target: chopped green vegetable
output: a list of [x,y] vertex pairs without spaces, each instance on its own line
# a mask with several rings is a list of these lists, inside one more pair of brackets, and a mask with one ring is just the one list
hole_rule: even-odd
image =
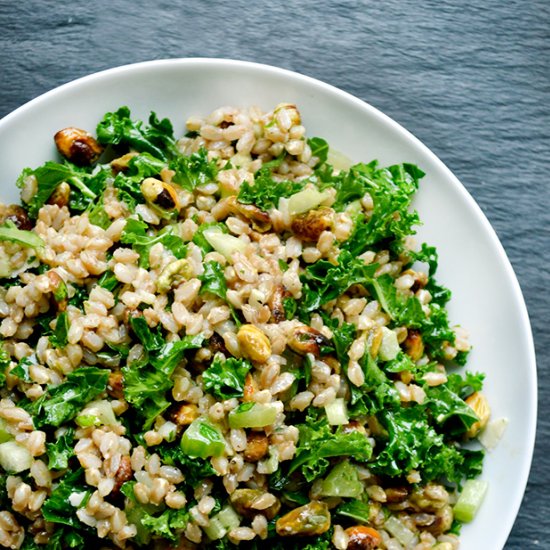
[[182,436],[180,443],[181,449],[185,455],[192,457],[206,458],[212,456],[216,457],[222,455],[225,449],[225,441],[219,428],[204,418],[198,418],[189,425]]
[[277,207],[280,198],[287,198],[295,194],[303,189],[306,183],[305,181],[299,182],[295,182],[287,181],[277,182],[273,180],[270,170],[263,168],[255,176],[254,184],[252,185],[245,181],[241,184],[238,199],[241,203],[248,204],[253,204],[262,210],[266,211]]
[[167,119],[159,120],[155,113],[151,112],[149,119],[149,125],[144,125],[142,121],[132,121],[130,110],[126,107],[122,107],[113,113],[107,113],[97,127],[97,137],[99,142],[105,145],[109,144],[116,145],[124,144],[140,152],[147,152],[159,159],[165,159],[176,154],[172,123]]
[[44,248],[45,244],[43,240],[35,233],[31,231],[23,230],[18,229],[12,221],[8,220],[4,224],[0,226],[0,241],[7,241],[16,243],[26,247],[38,249]]
[[52,333],[49,338],[52,345],[56,348],[65,348],[68,342],[69,320],[68,315],[66,311],[59,313],[56,319],[55,326]]
[[369,508],[368,504],[360,500],[351,500],[353,501],[346,502],[340,505],[336,508],[336,514],[363,523],[367,523],[370,521],[369,512]]
[[47,443],[46,448],[48,459],[48,468],[56,470],[62,470],[68,468],[68,462],[71,457],[74,456],[74,436],[75,430],[70,426],[63,434],[58,437],[54,443]]
[[14,440],[10,440],[0,444],[0,465],[8,474],[16,474],[27,470],[31,467],[33,460],[32,456],[29,450]]
[[346,456],[352,457],[359,461],[366,461],[372,456],[372,449],[366,437],[358,432],[343,432],[338,430],[333,433],[326,421],[320,421],[316,423],[302,424],[298,426],[300,434],[296,454],[290,465],[289,474],[300,469],[307,481],[312,481],[323,474],[327,469],[329,465],[327,458],[333,457]]
[[217,354],[214,358],[209,368],[203,374],[203,383],[205,390],[219,399],[227,399],[235,397],[242,397],[246,375],[253,366],[247,360],[234,358],[232,357],[224,360],[223,355]]
[[218,170],[216,160],[208,160],[208,155],[206,149],[202,148],[199,151],[188,156],[177,156],[170,164],[170,168],[176,172],[172,181],[180,185],[187,190],[192,192],[195,188],[216,180]]
[[264,404],[251,402],[247,402],[240,405],[235,409],[229,413],[228,418],[230,428],[259,428],[269,426],[275,422],[277,415],[277,408],[271,404]]
[[173,234],[168,230],[152,236],[147,233],[149,229],[147,223],[134,219],[128,219],[121,236],[121,242],[125,244],[131,244],[133,249],[140,254],[140,267],[149,268],[149,254],[150,250],[155,244],[160,243],[178,259],[185,258],[187,251],[187,247],[180,237]]
[[476,515],[485,497],[488,487],[488,482],[481,480],[474,480],[472,479],[465,482],[463,489],[453,509],[454,515],[457,520],[464,522],[471,522]]
[[343,398],[336,398],[333,402],[325,406],[325,410],[327,417],[328,423],[331,425],[344,425],[349,423],[348,413],[346,403]]
[[349,461],[345,460],[336,465],[330,472],[326,478],[321,482],[320,495],[324,497],[355,498],[359,498],[362,494],[364,490],[364,486],[359,480],[357,470]]
[[109,373],[105,370],[94,367],[81,367],[67,375],[66,381],[57,386],[49,386],[46,392],[34,402],[29,403],[25,407],[33,416],[34,425],[38,429],[44,426],[53,426],[58,427],[77,416],[84,405],[106,390]]

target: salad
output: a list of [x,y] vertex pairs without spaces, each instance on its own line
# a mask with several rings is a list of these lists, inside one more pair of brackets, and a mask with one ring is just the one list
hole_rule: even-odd
[[463,371],[470,348],[465,330],[451,324],[445,307],[452,294],[435,280],[438,258],[435,248],[412,239],[420,217],[410,206],[424,174],[418,166],[405,163],[382,168],[377,162],[352,164],[320,137],[307,137],[297,106],[282,103],[266,114],[257,108],[219,108],[206,117],[189,117],[184,138],[176,139],[171,122],[152,113],[147,121],[135,120],[126,106],[105,115],[93,134],[78,128],[64,128],[53,136],[61,158],[23,171],[16,184],[21,188],[21,205],[0,206],[0,546],[11,548],[213,548],[457,549],[461,524],[473,520],[488,486],[479,477],[484,453],[472,444],[489,421],[490,409],[482,391],[483,374]]

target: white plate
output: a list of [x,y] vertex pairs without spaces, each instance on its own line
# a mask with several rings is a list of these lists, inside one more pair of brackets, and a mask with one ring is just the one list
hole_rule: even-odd
[[483,477],[491,484],[486,499],[475,521],[462,529],[462,548],[494,550],[503,548],[518,511],[529,473],[536,429],[536,365],[529,321],[519,285],[500,242],[481,210],[453,174],[419,141],[395,122],[371,106],[331,86],[295,73],[267,66],[237,61],[202,59],[181,59],[149,62],[117,68],[86,77],[60,87],[28,103],[0,121],[0,175],[2,183],[0,197],[5,203],[19,200],[14,182],[23,167],[35,167],[56,156],[52,135],[65,126],[76,126],[93,131],[104,113],[128,104],[134,117],[146,117],[151,109],[173,121],[176,135],[183,134],[185,118],[193,114],[205,114],[222,105],[248,106],[254,103],[267,110],[284,101],[298,104],[309,135],[325,137],[332,146],[358,162],[376,158],[385,164],[407,161],[418,164],[428,175],[422,181],[416,204],[424,224],[419,232],[420,238],[437,246],[440,257],[439,280],[452,289],[453,297],[450,308],[451,320],[469,329],[473,346],[468,369],[487,372],[485,388],[495,417],[509,417],[509,425],[497,449],[487,455]]

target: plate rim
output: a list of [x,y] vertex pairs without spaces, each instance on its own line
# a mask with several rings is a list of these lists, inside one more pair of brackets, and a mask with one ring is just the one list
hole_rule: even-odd
[[364,100],[348,92],[321,80],[292,70],[257,62],[233,59],[212,57],[187,57],[185,58],[168,58],[129,63],[95,72],[69,81],[45,92],[21,105],[0,119],[0,132],[22,113],[71,89],[86,85],[91,82],[113,76],[122,77],[127,73],[137,72],[158,67],[184,67],[196,65],[215,67],[220,66],[263,71],[277,76],[294,79],[320,88],[334,95],[342,97],[368,113],[408,140],[433,162],[446,176],[450,185],[458,192],[480,222],[498,257],[511,286],[514,304],[520,316],[520,322],[528,351],[528,362],[529,382],[527,390],[530,398],[527,404],[527,415],[531,421],[527,427],[527,439],[529,443],[528,455],[523,455],[526,466],[521,477],[521,491],[512,507],[513,519],[508,528],[502,531],[502,547],[505,544],[517,519],[520,508],[524,498],[533,463],[538,421],[538,379],[535,344],[527,306],[516,274],[505,250],[495,230],[479,205],[468,190],[441,159],[426,145],[412,133],[388,115]]

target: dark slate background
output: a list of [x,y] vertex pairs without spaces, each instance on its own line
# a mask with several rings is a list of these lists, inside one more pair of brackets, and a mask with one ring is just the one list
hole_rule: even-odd
[[191,0],[110,0],[61,2],[53,0],[0,0],[0,116],[58,85],[99,70],[138,61],[176,57],[221,57],[248,60],[280,66],[321,79],[356,95],[387,113],[416,135],[446,163],[473,195],[495,228],[516,271],[528,305],[537,347],[540,407],[537,443],[529,486],[506,549],[550,548],[550,339],[549,335],[550,283],[547,258],[550,252],[550,2],[546,0],[443,0],[301,1],[289,0],[284,7],[263,0],[226,2]]

